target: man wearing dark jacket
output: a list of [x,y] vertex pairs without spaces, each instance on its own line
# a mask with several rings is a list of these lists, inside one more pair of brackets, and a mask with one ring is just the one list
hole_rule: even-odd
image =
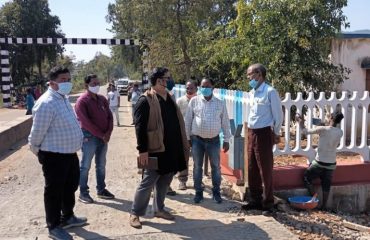
[[169,220],[174,220],[174,216],[170,213],[164,210],[164,202],[167,190],[175,173],[186,169],[185,157],[189,154],[189,147],[187,143],[183,118],[179,109],[174,101],[166,90],[167,82],[170,78],[170,74],[167,68],[155,68],[150,78],[152,87],[141,96],[136,104],[134,113],[137,142],[137,148],[139,152],[138,162],[145,165],[155,157],[158,161],[158,169],[144,169],[143,177],[141,182],[136,191],[131,211],[130,220],[130,225],[135,228],[141,228],[141,223],[139,217],[145,215],[146,209],[149,203],[151,193],[154,187],[154,195],[153,208],[155,217],[163,218]]

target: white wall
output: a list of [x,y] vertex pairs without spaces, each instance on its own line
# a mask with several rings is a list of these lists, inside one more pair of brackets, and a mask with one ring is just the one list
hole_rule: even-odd
[[364,57],[370,57],[370,38],[352,38],[350,39],[336,39],[332,41],[331,55],[331,59],[334,64],[341,64],[346,67],[350,68],[352,71],[349,75],[349,79],[339,86],[339,90],[346,91],[346,90],[353,91],[364,91],[366,87],[366,69],[361,69],[361,62]]

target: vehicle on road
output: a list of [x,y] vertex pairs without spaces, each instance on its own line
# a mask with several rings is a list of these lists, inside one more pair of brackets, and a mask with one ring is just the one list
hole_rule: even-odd
[[130,79],[127,77],[123,78],[118,79],[116,84],[116,88],[120,95],[127,95],[128,91],[128,90]]

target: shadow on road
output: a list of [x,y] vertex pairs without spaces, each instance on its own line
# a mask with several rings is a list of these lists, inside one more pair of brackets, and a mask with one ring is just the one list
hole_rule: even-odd
[[167,194],[166,198],[169,199],[190,205],[198,206],[216,212],[228,212],[228,211],[231,207],[235,207],[240,208],[241,204],[237,201],[227,199],[225,196],[222,196],[223,202],[220,204],[216,203],[212,198],[212,191],[210,186],[206,186],[204,190],[204,199],[201,203],[197,204],[194,203],[195,189],[194,192],[188,192],[190,191],[185,192],[177,191],[177,194],[174,196],[168,196]]
[[127,212],[129,213],[131,209],[132,203],[132,201],[128,201],[123,199],[115,198],[116,199],[107,200],[99,202],[100,201],[95,201],[94,204],[97,205],[101,205],[109,207],[120,211]]
[[176,222],[162,223],[147,221],[143,221],[144,226],[149,226],[157,229],[168,234],[173,234],[180,239],[230,239],[231,236],[236,237],[233,239],[244,239],[243,236],[247,239],[256,239],[263,240],[272,238],[265,231],[253,223],[247,222],[231,221],[230,223],[226,223],[216,220],[210,220],[188,219],[184,218],[180,216],[176,216]]
[[106,237],[95,232],[86,230],[85,228],[74,228],[70,230],[67,230],[72,233],[74,233],[79,237],[83,239],[91,239],[108,240],[114,239],[112,238]]

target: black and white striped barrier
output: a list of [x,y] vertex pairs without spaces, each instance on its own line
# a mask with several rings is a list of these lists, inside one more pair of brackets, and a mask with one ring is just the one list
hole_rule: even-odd
[[66,44],[79,45],[116,45],[137,46],[142,44],[141,40],[135,39],[111,39],[89,38],[26,38],[2,37],[0,40],[0,59],[1,63],[0,67],[1,73],[1,79],[0,83],[1,87],[1,91],[3,96],[3,107],[11,107],[11,92],[13,84],[11,79],[10,72],[9,53],[6,49],[6,45],[19,44],[24,44],[28,45],[32,44],[43,45],[53,45],[57,44],[62,45]]

